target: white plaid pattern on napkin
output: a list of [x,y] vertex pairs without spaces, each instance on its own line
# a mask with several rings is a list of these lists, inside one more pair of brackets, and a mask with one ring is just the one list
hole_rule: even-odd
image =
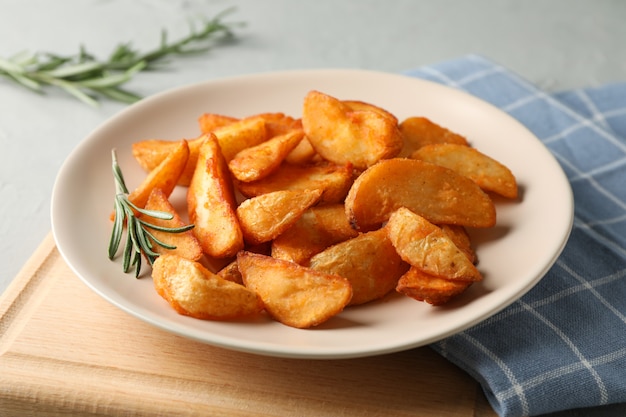
[[626,82],[594,88],[551,94],[542,91],[505,68],[481,57],[474,55],[410,71],[406,74],[427,79],[464,90],[497,106],[524,124],[547,146],[565,171],[573,190],[575,203],[575,216],[572,234],[561,256],[543,279],[517,302],[476,326],[432,345],[436,351],[468,372],[479,381],[495,411],[502,416],[531,416],[571,409],[626,402]]

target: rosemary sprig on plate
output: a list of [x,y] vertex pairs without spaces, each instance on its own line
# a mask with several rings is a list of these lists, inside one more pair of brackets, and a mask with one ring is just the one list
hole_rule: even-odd
[[163,59],[169,56],[203,52],[211,48],[210,40],[220,36],[228,37],[233,35],[232,28],[233,24],[223,23],[223,17],[233,9],[229,9],[206,21],[200,31],[191,26],[189,35],[169,43],[166,30],[162,30],[160,45],[151,51],[141,52],[133,49],[130,43],[119,44],[106,60],[99,60],[81,46],[77,55],[63,56],[51,53],[39,53],[23,52],[8,58],[0,58],[0,76],[35,92],[43,93],[46,87],[58,88],[88,104],[97,106],[99,98],[106,98],[125,103],[132,103],[140,99],[140,96],[122,88],[122,85],[130,81],[138,72],[156,68],[158,63],[163,63]]
[[111,260],[115,257],[126,229],[126,239],[123,251],[123,269],[126,274],[134,265],[135,271],[135,278],[139,277],[142,264],[142,253],[147,259],[151,265],[159,255],[153,249],[155,243],[167,249],[176,249],[176,247],[168,244],[156,238],[149,229],[158,230],[173,233],[181,233],[194,228],[193,224],[180,227],[171,228],[154,225],[140,218],[138,214],[154,218],[169,220],[173,218],[170,213],[139,208],[128,199],[128,192],[122,172],[117,160],[116,152],[112,149],[112,169],[116,187],[116,194],[114,202],[114,218],[112,231],[108,249],[108,255]]

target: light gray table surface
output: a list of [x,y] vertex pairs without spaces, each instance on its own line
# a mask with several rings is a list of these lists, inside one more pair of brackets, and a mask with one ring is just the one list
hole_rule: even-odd
[[[145,96],[182,85],[226,76],[292,69],[327,68],[357,68],[397,72],[470,54],[481,54],[509,68],[549,92],[626,80],[626,0],[393,0],[387,1],[365,0],[134,0],[0,0],[0,57],[7,57],[24,50],[73,54],[82,43],[94,54],[104,57],[119,43],[130,41],[138,49],[152,48],[158,44],[161,29],[167,29],[172,39],[186,35],[189,21],[211,16],[232,6],[237,8],[226,20],[246,23],[236,30],[236,41],[205,54],[173,60],[166,70],[137,76],[127,87]],[[0,294],[5,289],[50,230],[50,199],[56,173],[72,149],[97,126],[127,106],[105,101],[96,109],[58,92],[36,95],[0,78]],[[626,415],[626,407],[613,406],[592,411],[570,412],[561,415]]]

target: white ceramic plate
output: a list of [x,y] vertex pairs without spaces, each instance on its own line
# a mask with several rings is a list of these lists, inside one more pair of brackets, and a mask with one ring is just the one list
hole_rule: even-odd
[[[52,197],[52,229],[60,252],[74,272],[94,291],[119,308],[162,329],[217,346],[265,355],[302,358],[348,358],[388,353],[420,346],[445,338],[485,319],[515,301],[537,283],[560,254],[570,232],[573,218],[573,201],[570,187],[559,165],[542,144],[522,125],[496,108],[472,96],[438,84],[403,76],[356,70],[312,70],[263,74],[210,81],[165,92],[131,106],[95,130],[70,154],[58,174]],[[479,267],[485,279],[447,306],[438,308],[400,296],[392,296],[382,301],[351,308],[315,329],[299,330],[266,319],[242,323],[202,321],[176,314],[155,292],[149,276],[138,280],[122,271],[120,258],[111,262],[106,255],[111,228],[109,216],[115,191],[111,168],[111,149],[115,148],[129,188],[135,187],[145,175],[131,155],[131,143],[148,138],[176,139],[197,137],[198,132],[197,117],[205,111],[240,117],[262,112],[280,112],[299,117],[304,95],[313,88],[343,99],[356,99],[371,102],[389,110],[401,120],[409,116],[421,115],[464,135],[480,150],[506,164],[517,177],[521,190],[521,202],[498,202],[498,226],[489,230],[472,231],[480,260]],[[184,190],[178,189],[173,198],[184,198]]]

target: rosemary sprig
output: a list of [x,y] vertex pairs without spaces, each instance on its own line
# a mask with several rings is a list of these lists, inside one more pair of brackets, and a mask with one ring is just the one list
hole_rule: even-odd
[[233,9],[229,9],[204,22],[201,30],[196,30],[192,25],[188,35],[174,42],[169,42],[166,31],[162,29],[159,47],[143,53],[132,48],[130,43],[119,44],[106,60],[99,60],[82,46],[76,55],[62,56],[51,53],[37,53],[23,52],[8,58],[0,58],[0,76],[37,93],[44,93],[46,87],[58,88],[90,105],[97,106],[99,98],[106,98],[125,103],[132,103],[140,99],[139,95],[125,90],[121,86],[129,81],[139,72],[156,68],[169,56],[204,52],[211,48],[210,40],[220,36],[225,37],[233,36],[232,23],[224,23],[222,18]]
[[153,250],[154,243],[167,249],[176,249],[176,247],[168,244],[156,238],[148,229],[164,231],[171,233],[181,233],[193,228],[194,224],[172,228],[154,225],[140,218],[136,213],[155,218],[169,220],[173,218],[170,213],[139,208],[128,199],[128,192],[123,175],[118,163],[115,148],[112,152],[112,169],[116,187],[116,194],[114,202],[114,211],[115,215],[108,250],[109,259],[113,259],[117,253],[126,228],[126,240],[123,252],[123,269],[126,274],[134,265],[135,271],[135,277],[138,279],[142,265],[142,253],[147,259],[151,266],[159,255]]

